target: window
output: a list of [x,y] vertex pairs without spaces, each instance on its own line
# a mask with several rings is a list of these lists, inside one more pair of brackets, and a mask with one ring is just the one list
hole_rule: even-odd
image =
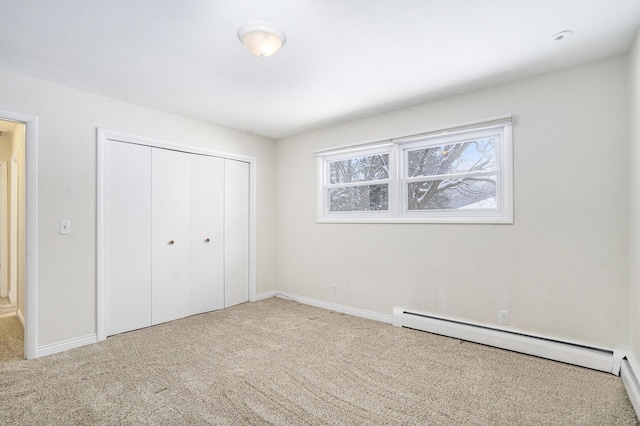
[[390,152],[381,152],[370,155],[362,155],[329,161],[327,163],[328,170],[327,199],[329,212],[352,212],[389,211],[389,183],[390,179],[389,168]]
[[506,116],[491,120],[435,132],[393,139],[382,143],[357,146],[317,153],[318,179],[317,222],[354,222],[513,223],[512,212],[511,116]]

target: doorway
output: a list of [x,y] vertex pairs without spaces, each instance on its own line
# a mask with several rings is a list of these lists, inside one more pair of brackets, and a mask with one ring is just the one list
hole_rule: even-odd
[[0,361],[20,359],[24,358],[25,296],[25,232],[26,228],[25,213],[25,178],[24,169],[26,138],[26,125],[17,121],[0,120],[0,340],[3,349],[0,353]]

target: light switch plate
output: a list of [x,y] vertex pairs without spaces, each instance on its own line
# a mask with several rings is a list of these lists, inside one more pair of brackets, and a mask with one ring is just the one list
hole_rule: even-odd
[[69,235],[70,233],[70,220],[60,220],[59,225],[59,234],[62,235]]

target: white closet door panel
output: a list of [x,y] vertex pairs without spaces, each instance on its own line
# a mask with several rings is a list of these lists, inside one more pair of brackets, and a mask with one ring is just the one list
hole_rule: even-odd
[[152,325],[151,308],[151,162],[151,148],[144,146],[112,141],[108,141],[105,146],[105,191],[104,195],[105,233],[106,335],[112,335]]
[[152,323],[156,324],[184,317],[189,315],[190,293],[189,253],[190,249],[189,223],[190,219],[189,205],[190,183],[190,154],[161,149],[152,149],[152,313]]
[[190,313],[195,314],[224,308],[224,165],[224,159],[215,157],[200,155],[191,155],[191,249],[190,254],[191,276],[191,300]]
[[225,303],[225,307],[227,307],[248,301],[249,297],[249,163],[225,159],[225,166]]

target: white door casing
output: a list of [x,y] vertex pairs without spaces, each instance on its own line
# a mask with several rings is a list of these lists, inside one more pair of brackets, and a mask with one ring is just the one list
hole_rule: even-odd
[[249,252],[250,234],[249,230],[250,178],[249,163],[226,159],[225,164],[225,245],[224,249],[225,259],[225,307],[231,306],[248,301],[250,297],[249,292]]
[[9,282],[8,275],[9,266],[8,261],[8,233],[8,187],[8,175],[7,170],[8,166],[6,161],[0,161],[0,297],[8,297],[8,286]]
[[18,169],[18,163],[17,152],[14,152],[11,158],[10,169],[10,228],[9,232],[10,236],[9,244],[10,246],[8,254],[10,259],[9,264],[9,282],[8,295],[10,302],[16,304],[18,303],[17,297],[19,257],[18,236],[19,223],[18,222]]

